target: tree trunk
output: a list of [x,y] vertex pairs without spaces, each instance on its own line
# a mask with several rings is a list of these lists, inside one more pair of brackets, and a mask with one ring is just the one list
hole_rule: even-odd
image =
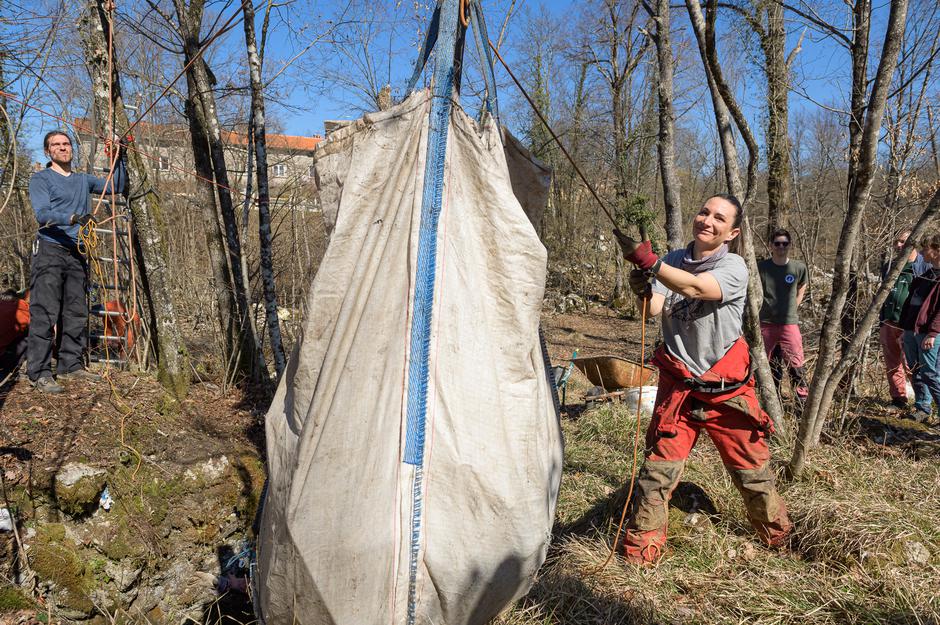
[[666,230],[668,246],[671,250],[682,248],[685,244],[682,225],[681,196],[681,187],[675,162],[675,125],[673,77],[674,62],[670,34],[670,8],[668,0],[656,0],[656,14],[651,16],[657,25],[653,36],[656,47],[659,79],[657,88],[659,129],[657,145],[666,217]]
[[[192,78],[191,85],[197,90],[189,96],[199,104],[193,107],[206,132],[216,188],[221,219],[224,231],[239,323],[239,343],[242,348],[243,361],[248,368],[253,381],[262,383],[266,386],[270,385],[248,295],[249,290],[235,212],[224,154],[221,129],[207,63],[201,59],[190,65],[187,72]],[[186,59],[196,58],[200,45],[200,35],[204,0],[193,0],[187,8],[183,0],[174,0]]]
[[[212,275],[209,286],[215,293],[221,342],[221,361],[228,364],[237,350],[237,344],[234,319],[238,318],[232,283],[225,252],[224,239],[218,217],[211,159],[208,149],[208,140],[197,109],[200,105],[191,97],[185,101],[185,113],[188,121],[195,171],[198,177],[193,205],[201,212]],[[186,76],[190,94],[194,94],[196,90],[191,76]]]
[[766,30],[761,42],[765,58],[765,70],[767,81],[767,155],[768,177],[767,181],[768,213],[766,236],[768,241],[773,230],[778,227],[787,227],[790,201],[790,153],[788,115],[789,70],[785,56],[786,32],[783,3],[776,1],[766,2]]
[[[130,149],[128,155],[128,183],[132,221],[139,257],[143,262],[139,268],[149,304],[151,318],[150,323],[158,369],[158,379],[167,391],[180,400],[185,396],[190,383],[190,368],[188,355],[176,316],[171,293],[167,244],[167,232],[161,204],[148,179],[148,167],[136,150]],[[115,130],[123,135],[130,126],[123,104],[118,73],[114,66],[108,72],[108,44],[111,25],[102,0],[89,0],[80,17],[82,43],[91,77],[95,104],[98,117],[95,121],[96,131],[101,135],[110,124],[102,116],[113,107]],[[109,101],[109,80],[112,87]]]
[[[754,190],[754,172],[757,156],[756,144],[744,119],[730,91],[719,73],[713,34],[709,37],[708,26],[702,12],[699,0],[685,0],[705,69],[721,143],[727,184],[730,192],[741,200],[745,211],[739,241],[740,251],[748,267],[749,275],[747,303],[744,324],[744,333],[750,347],[751,364],[756,380],[762,406],[771,418],[779,435],[786,439],[789,434],[780,400],[765,351],[759,320],[759,312],[763,299],[763,291],[758,272],[749,218],[746,211]],[[747,187],[742,186],[732,126],[732,107],[737,113],[733,118],[749,148]]]
[[[621,84],[611,84],[612,116],[614,139],[614,154],[616,178],[615,187],[616,191],[615,214],[619,221],[626,203],[626,191],[628,175],[626,171],[626,125],[623,101],[623,89]],[[612,303],[618,304],[625,298],[624,277],[624,264],[620,254],[615,252],[615,276]],[[646,239],[645,233],[641,233],[640,239]]]
[[[824,317],[827,321],[822,328],[818,358],[789,469],[792,475],[798,475],[804,469],[809,451],[817,445],[831,402],[832,395],[841,377],[836,372],[835,365],[840,346],[840,324],[850,285],[852,261],[857,243],[862,217],[870,202],[872,185],[874,181],[878,142],[888,93],[897,63],[904,35],[909,0],[892,0],[880,61],[867,104],[863,127],[850,161],[848,209],[840,236],[836,258],[832,294]],[[868,54],[868,42],[859,42],[858,46],[853,45],[853,57],[864,50],[866,59]],[[854,89],[865,84],[853,80],[853,112],[860,104]],[[856,24],[867,23],[868,17],[856,13]],[[853,58],[853,78],[856,69],[866,61]],[[843,363],[850,354],[842,353]],[[859,4],[867,4],[867,0],[859,0]]]
[[258,51],[254,26],[255,14],[252,2],[246,2],[243,6],[244,17],[243,21],[249,67],[253,137],[256,165],[259,223],[260,267],[263,286],[267,326],[274,358],[276,374],[279,378],[286,366],[286,361],[277,311],[277,298],[273,260],[269,186],[265,128],[265,105],[262,82],[262,51]]

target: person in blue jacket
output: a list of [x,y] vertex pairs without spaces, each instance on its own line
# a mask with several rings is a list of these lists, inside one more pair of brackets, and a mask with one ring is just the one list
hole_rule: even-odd
[[[73,146],[70,136],[59,129],[46,134],[43,141],[44,152],[50,160],[45,168],[31,175],[29,186],[30,199],[39,227],[31,261],[30,290],[30,325],[27,348],[27,375],[37,390],[48,393],[60,393],[63,389],[53,376],[51,362],[57,322],[60,337],[56,370],[58,382],[71,377],[93,381],[100,378],[84,368],[83,357],[85,347],[88,310],[87,301],[87,263],[78,246],[79,229],[92,219],[90,193],[119,193],[123,191],[126,175],[123,159],[119,153],[111,182],[88,174],[72,170]],[[114,141],[106,143],[105,150],[110,157],[112,149],[120,149]]]

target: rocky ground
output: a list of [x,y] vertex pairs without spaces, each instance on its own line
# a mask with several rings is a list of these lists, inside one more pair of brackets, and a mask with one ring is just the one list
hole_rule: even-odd
[[0,398],[0,464],[3,480],[3,507],[12,512],[19,532],[0,532],[0,623],[69,621],[146,623],[213,622],[207,617],[244,609],[217,592],[216,578],[239,567],[239,555],[249,534],[264,478],[259,446],[259,418],[234,390],[226,393],[211,385],[197,385],[183,403],[170,402],[152,377],[119,372],[95,384],[68,382],[65,393],[57,396],[38,395],[23,381],[4,388]]

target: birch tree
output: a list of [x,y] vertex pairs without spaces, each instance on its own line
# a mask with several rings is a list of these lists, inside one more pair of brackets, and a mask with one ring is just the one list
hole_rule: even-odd
[[262,46],[258,46],[255,33],[255,12],[251,1],[243,4],[243,23],[249,69],[251,100],[251,129],[256,171],[259,223],[260,268],[263,287],[266,323],[270,339],[276,372],[279,377],[286,366],[286,361],[277,311],[277,300],[272,247],[272,238],[266,138],[265,105],[262,81],[262,67],[265,42],[271,7],[271,1],[266,6],[262,30]]

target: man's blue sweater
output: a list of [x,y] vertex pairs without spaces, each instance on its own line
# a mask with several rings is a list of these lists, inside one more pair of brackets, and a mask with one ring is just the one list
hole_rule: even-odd
[[30,179],[29,186],[30,199],[39,227],[39,238],[68,247],[76,247],[79,226],[70,222],[72,215],[81,216],[91,212],[90,194],[112,193],[119,194],[123,192],[126,177],[125,166],[120,158],[117,163],[111,185],[106,185],[106,180],[85,173],[73,172],[66,176],[61,174],[49,167],[33,174]]

